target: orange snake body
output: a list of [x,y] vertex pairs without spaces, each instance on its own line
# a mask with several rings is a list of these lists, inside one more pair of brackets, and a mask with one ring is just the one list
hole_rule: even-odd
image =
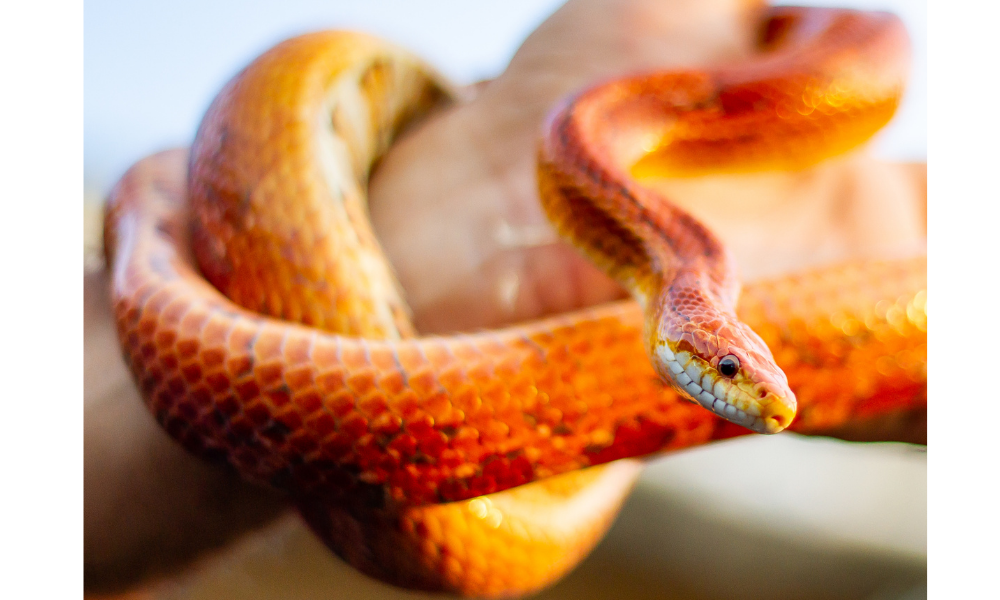
[[[104,233],[123,352],[150,409],[167,431],[195,454],[234,466],[246,478],[288,490],[311,527],[343,558],[373,576],[403,586],[481,596],[518,595],[545,587],[578,563],[606,531],[640,471],[635,458],[750,432],[691,402],[661,380],[646,354],[656,358],[658,289],[681,273],[697,284],[672,302],[694,295],[732,328],[750,327],[763,359],[778,364],[761,397],[786,380],[799,405],[792,431],[862,439],[906,436],[926,408],[925,259],[856,263],[746,286],[740,297],[724,251],[707,230],[667,203],[621,201],[649,197],[626,173],[701,171],[718,162],[731,168],[799,168],[861,143],[890,117],[901,92],[901,25],[882,14],[776,8],[767,20],[765,42],[806,51],[766,54],[748,70],[638,78],[596,87],[554,113],[539,163],[542,200],[557,227],[633,290],[642,303],[620,302],[504,329],[441,337],[416,337],[397,283],[366,218],[365,184],[369,170],[401,128],[449,96],[448,87],[407,54],[360,34],[317,33],[286,41],[259,58],[227,85],[208,111],[191,152],[188,190],[177,189],[150,163],[139,163],[118,183],[109,202]],[[671,350],[696,352],[707,336],[680,327]],[[858,45],[885,53],[888,65],[858,64]],[[649,241],[664,232],[673,257]],[[614,207],[631,206],[633,222]]]

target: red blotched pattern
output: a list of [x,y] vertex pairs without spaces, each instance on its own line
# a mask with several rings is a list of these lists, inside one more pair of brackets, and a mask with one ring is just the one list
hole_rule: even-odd
[[[149,158],[126,173],[109,200],[105,232],[115,310],[124,356],[152,413],[171,435],[200,456],[230,465],[247,478],[289,491],[312,528],[343,558],[373,576],[399,585],[474,595],[520,595],[551,583],[580,561],[605,532],[638,473],[638,462],[625,459],[748,433],[679,398],[658,380],[642,349],[642,314],[633,303],[619,303],[497,331],[447,337],[405,339],[412,333],[394,280],[365,218],[363,176],[399,129],[448,93],[419,64],[363,35],[321,32],[289,40],[264,55],[229,84],[210,109],[193,150],[190,187],[182,190],[171,178],[186,158],[176,153]],[[925,261],[919,260],[849,265],[746,287],[737,314],[766,341],[800,401],[793,430],[859,439],[920,437],[926,405]],[[618,260],[622,277],[642,277],[648,256],[637,247],[628,226],[605,219],[600,231],[615,230],[618,237],[589,236],[597,257]],[[728,98],[726,110],[760,103]],[[580,216],[603,219],[581,201]]]
[[[474,335],[387,343],[342,337],[251,313],[230,303],[198,275],[185,248],[183,190],[173,189],[156,156],[134,167],[115,188],[109,206],[106,235],[114,276],[115,307],[125,356],[154,415],[175,438],[203,457],[230,463],[247,478],[279,486],[301,498],[303,513],[337,552],[366,572],[401,585],[482,594],[535,589],[561,576],[601,538],[637,473],[617,461],[612,466],[620,476],[582,467],[749,433],[679,399],[655,377],[641,346],[641,313],[635,304],[621,303],[516,328]],[[926,353],[925,260],[853,265],[747,286],[738,313],[768,342],[801,402],[792,430],[860,439],[920,437],[926,401]],[[599,496],[585,513],[567,515],[560,502],[589,494]],[[423,503],[468,498],[492,493],[492,512],[469,508],[475,501],[418,506]],[[482,571],[471,548],[480,546],[485,554],[497,554]],[[556,534],[545,523],[574,519]],[[534,512],[523,510],[523,497],[534,497]],[[897,429],[879,429],[894,419]]]

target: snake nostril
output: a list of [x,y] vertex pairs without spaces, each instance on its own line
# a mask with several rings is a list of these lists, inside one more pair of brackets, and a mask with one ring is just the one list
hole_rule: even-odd
[[759,399],[763,399],[767,396],[768,392],[767,388],[762,387],[761,388],[758,393],[758,395]]

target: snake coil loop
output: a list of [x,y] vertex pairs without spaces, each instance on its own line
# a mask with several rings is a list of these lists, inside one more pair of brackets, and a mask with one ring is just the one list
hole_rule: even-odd
[[[741,425],[772,433],[789,425],[801,433],[826,433],[926,407],[925,259],[845,265],[739,288],[724,248],[705,227],[631,179],[652,173],[686,175],[712,169],[800,168],[860,144],[888,120],[898,103],[905,66],[905,37],[898,19],[879,13],[779,7],[764,22],[766,53],[740,68],[634,76],[587,90],[552,113],[539,154],[541,200],[558,230],[631,289],[638,302],[621,302],[495,331],[442,337],[417,337],[399,287],[365,215],[367,173],[402,127],[453,96],[449,85],[406,53],[362,34],[326,31],[285,41],[258,58],[223,89],[205,116],[190,154],[188,195],[172,193],[152,161],[138,163],[113,190],[106,217],[106,249],[113,274],[113,300],[123,352],[149,408],[166,430],[193,453],[231,465],[248,479],[288,490],[311,527],[343,558],[372,576],[403,586],[481,596],[524,594],[553,582],[579,562],[606,531],[641,469],[637,457],[748,433]],[[831,324],[834,317],[864,324],[850,336]]]

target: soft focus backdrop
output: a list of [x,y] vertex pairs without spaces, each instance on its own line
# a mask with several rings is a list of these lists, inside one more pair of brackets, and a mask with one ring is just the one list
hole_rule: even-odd
[[[562,0],[424,0],[288,0],[284,1],[184,0],[157,3],[120,0],[86,0],[84,18],[84,118],[85,186],[87,194],[101,196],[134,161],[157,150],[190,144],[203,111],[223,84],[256,56],[280,40],[305,31],[329,28],[348,28],[369,31],[410,49],[460,84],[498,75],[526,35],[562,4]],[[909,29],[914,49],[913,73],[905,101],[897,117],[876,142],[876,152],[883,157],[904,160],[924,160],[926,156],[927,105],[926,94],[926,3],[914,0],[829,0],[778,3],[784,4],[832,5],[887,10],[899,14]]]

